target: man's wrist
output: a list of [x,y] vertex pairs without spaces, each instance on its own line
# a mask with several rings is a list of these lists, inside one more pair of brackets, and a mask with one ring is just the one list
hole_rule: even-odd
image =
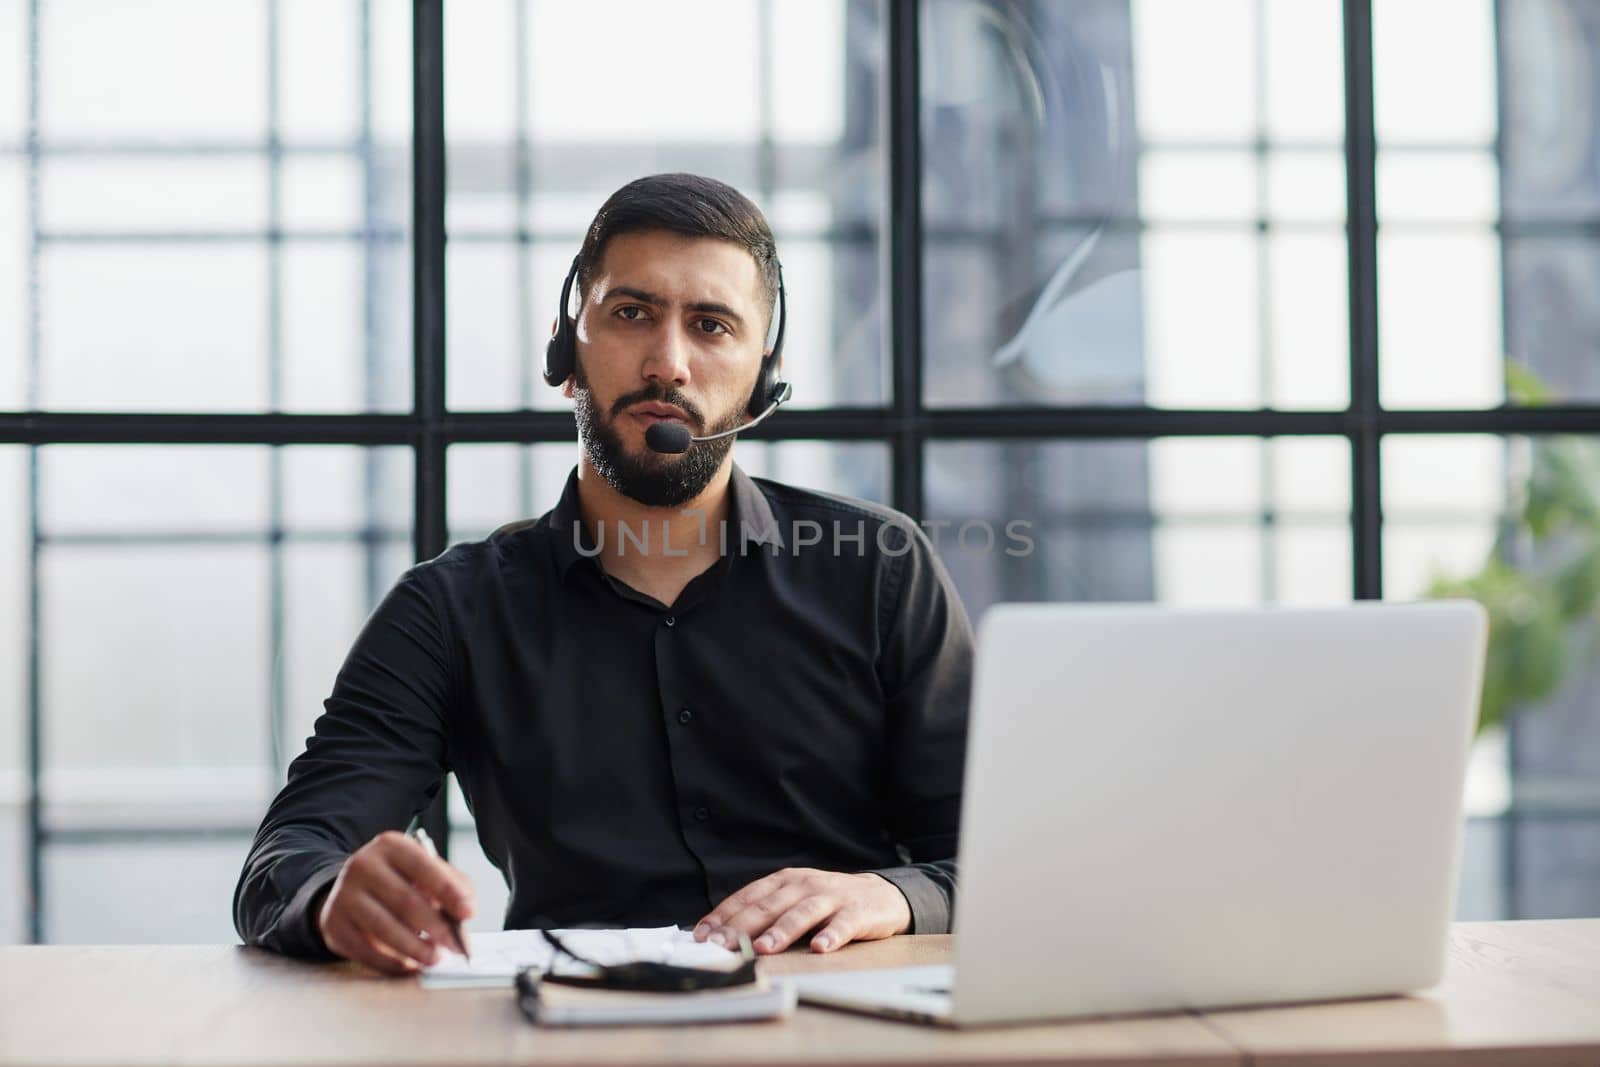
[[902,932],[917,934],[947,934],[951,928],[951,896],[932,880],[925,871],[914,865],[905,865],[864,872],[874,874],[893,884],[907,902],[911,916],[910,927]]
[[310,900],[308,908],[311,919],[311,933],[319,949],[325,952],[329,952],[323,930],[323,910],[337,878],[335,877],[314,893]]
[[901,887],[892,879],[877,871],[862,872],[864,876],[874,879],[880,883],[886,883],[888,888],[893,891],[894,899],[898,901],[899,907],[903,909],[903,919],[893,931],[894,934],[903,934],[911,931],[914,924],[914,918],[911,902]]
[[321,914],[328,896],[335,885],[347,856],[316,870],[298,890],[285,912],[292,935],[302,946],[294,954],[332,959],[338,956],[327,947],[322,930]]

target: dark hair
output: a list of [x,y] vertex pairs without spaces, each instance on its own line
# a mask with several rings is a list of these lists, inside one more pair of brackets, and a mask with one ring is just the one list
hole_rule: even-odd
[[598,211],[588,229],[578,255],[576,283],[581,297],[586,293],[610,240],[619,234],[650,230],[663,230],[689,237],[707,237],[729,241],[747,250],[757,262],[766,310],[771,314],[779,284],[779,271],[774,236],[759,208],[736,189],[716,179],[685,173],[666,173],[640,178],[615,191]]

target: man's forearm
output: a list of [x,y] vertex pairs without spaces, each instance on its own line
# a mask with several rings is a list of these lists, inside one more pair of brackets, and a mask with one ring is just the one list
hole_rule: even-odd
[[334,959],[317,932],[316,911],[346,859],[346,853],[324,839],[292,827],[280,827],[257,839],[253,846],[234,896],[234,924],[244,943],[307,959]]

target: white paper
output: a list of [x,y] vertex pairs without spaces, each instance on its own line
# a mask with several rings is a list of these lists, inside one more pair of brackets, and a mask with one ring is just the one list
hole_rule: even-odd
[[[543,972],[586,973],[591,969],[555,952],[539,930],[514,930],[469,934],[470,960],[447,950],[438,963],[423,969],[420,976],[423,988],[461,988],[511,985],[519,970],[531,967]],[[635,961],[661,962],[688,967],[727,968],[737,960],[738,954],[709,942],[695,942],[691,932],[670,926],[660,928],[555,930],[556,935],[572,951],[602,964],[612,965]]]

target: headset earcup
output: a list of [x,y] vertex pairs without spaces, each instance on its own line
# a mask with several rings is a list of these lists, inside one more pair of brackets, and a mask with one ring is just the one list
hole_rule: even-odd
[[775,332],[772,349],[763,358],[758,377],[747,406],[747,413],[752,417],[759,417],[773,402],[782,387],[782,383],[779,378],[786,327],[786,295],[782,278],[781,263],[777,269],[777,300]]
[[754,388],[747,404],[747,413],[753,417],[760,415],[768,406],[777,376],[779,357],[776,353],[764,355]]
[[572,372],[575,365],[575,354],[567,326],[564,320],[546,344],[544,378],[548,385],[558,387],[563,385]]
[[547,342],[545,353],[544,379],[549,386],[561,387],[573,372],[576,363],[575,332],[568,313],[571,290],[577,273],[578,261],[576,255],[562,286],[556,331]]

